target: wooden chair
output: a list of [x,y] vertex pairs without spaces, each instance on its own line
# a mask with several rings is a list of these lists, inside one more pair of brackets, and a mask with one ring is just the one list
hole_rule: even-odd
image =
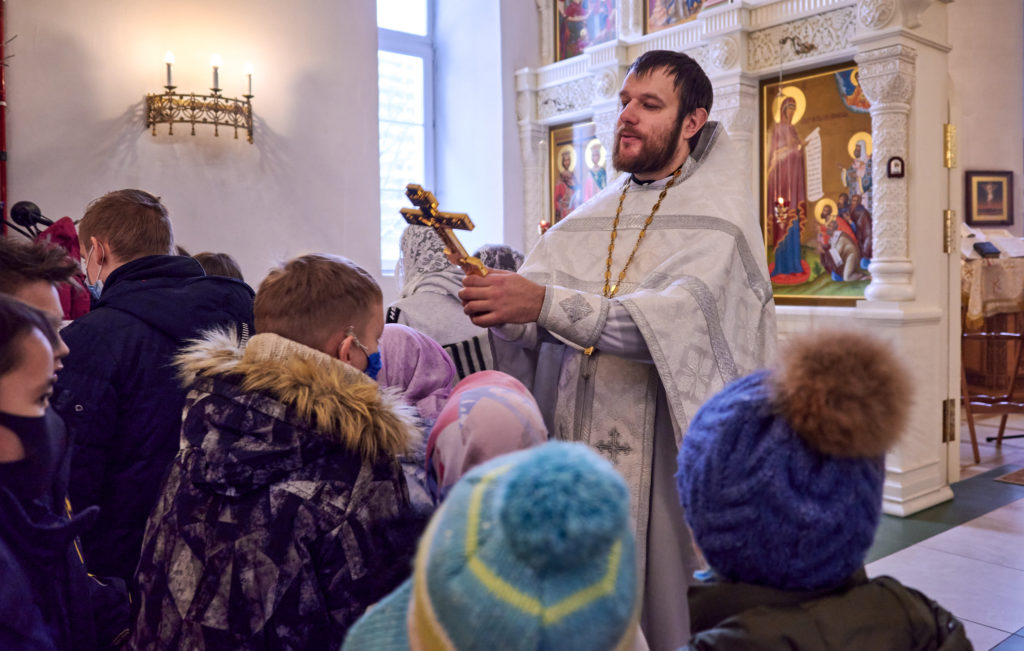
[[1008,347],[1013,347],[1013,352],[1007,351],[1007,382],[1005,390],[991,393],[972,393],[968,385],[965,366],[961,362],[961,380],[964,410],[967,418],[975,463],[981,463],[974,420],[975,415],[1001,415],[999,430],[996,437],[986,437],[988,441],[995,440],[997,445],[1001,445],[1008,416],[1012,413],[1024,413],[1024,396],[1018,397],[1014,396],[1024,345],[1024,334],[1017,332],[963,332],[963,342],[974,341],[981,342],[987,349],[991,349],[991,343],[1002,342]]

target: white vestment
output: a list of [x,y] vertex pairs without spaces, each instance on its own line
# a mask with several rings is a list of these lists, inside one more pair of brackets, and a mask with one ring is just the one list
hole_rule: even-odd
[[[645,632],[652,649],[688,642],[687,581],[694,568],[692,544],[674,491],[675,454],[690,419],[703,402],[731,381],[763,366],[774,354],[776,337],[774,305],[761,232],[750,200],[753,193],[737,151],[718,124],[710,122],[655,215],[614,298],[603,297],[606,259],[613,220],[627,175],[623,175],[541,237],[518,272],[547,288],[538,324],[491,329],[496,350],[513,343],[526,351],[516,368],[505,369],[523,379],[537,397],[554,438],[585,441],[614,464],[629,484],[641,577],[645,577]],[[623,203],[611,267],[611,283],[615,283],[667,179],[647,185],[631,183]],[[588,346],[597,346],[591,357],[582,352]]]

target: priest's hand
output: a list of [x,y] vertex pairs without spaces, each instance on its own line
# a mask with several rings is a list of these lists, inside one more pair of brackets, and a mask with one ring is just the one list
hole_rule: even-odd
[[489,327],[510,323],[524,323],[535,322],[540,314],[545,295],[545,287],[509,271],[489,269],[486,276],[466,275],[463,281],[463,288],[459,293],[465,312],[476,326]]

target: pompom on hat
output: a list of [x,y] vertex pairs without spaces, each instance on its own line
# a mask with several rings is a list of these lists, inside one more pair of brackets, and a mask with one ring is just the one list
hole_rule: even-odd
[[552,442],[532,449],[501,456],[471,470],[455,486],[420,541],[413,577],[366,613],[350,630],[342,649],[406,650],[429,651],[444,649],[480,650],[554,649],[595,651],[632,648],[640,602],[637,591],[634,543],[628,522],[629,502],[627,486],[611,465],[583,444]]
[[875,534],[881,510],[885,454],[905,429],[911,389],[908,372],[885,343],[859,331],[825,331],[800,337],[780,351],[780,365],[736,380],[704,404],[691,421],[678,455],[677,485],[685,516],[708,563],[724,579],[789,590],[820,590],[838,586],[861,567]]

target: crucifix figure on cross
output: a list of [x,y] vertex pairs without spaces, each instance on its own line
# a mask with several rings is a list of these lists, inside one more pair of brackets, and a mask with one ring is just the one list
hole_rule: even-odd
[[470,256],[451,229],[472,230],[474,225],[467,214],[438,211],[438,201],[430,191],[424,190],[419,184],[407,184],[406,195],[418,209],[402,208],[400,212],[409,224],[432,227],[445,245],[444,253],[452,263],[460,266],[466,274],[485,276],[488,270],[478,258]]

